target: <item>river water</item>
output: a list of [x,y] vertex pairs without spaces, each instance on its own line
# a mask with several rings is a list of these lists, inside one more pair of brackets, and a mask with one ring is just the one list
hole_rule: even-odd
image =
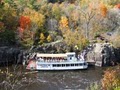
[[[26,70],[22,68],[21,70],[17,70],[15,76],[12,76],[11,77],[13,78],[9,80],[11,80],[10,83],[14,81],[12,79],[17,79],[14,77],[17,76],[18,76],[18,78],[16,82],[17,82],[17,84],[12,83],[12,84],[15,89],[16,90],[66,90],[64,89],[72,90],[70,89],[75,90],[77,89],[82,90],[86,90],[90,85],[91,84],[95,82],[98,82],[99,83],[102,77],[103,73],[105,69],[104,68],[96,67],[90,67],[86,70],[82,70],[66,71],[26,71]],[[5,81],[7,77],[4,75],[2,76],[1,77],[0,82],[1,82]],[[0,88],[0,90],[4,90],[6,89],[3,89],[5,85],[1,85]],[[4,71],[3,67],[1,68],[0,69]],[[12,69],[11,69],[12,70],[11,72],[15,71]],[[11,90],[12,89],[8,89],[6,90]],[[9,68],[11,68],[10,66]],[[19,82],[20,81],[22,82]],[[15,86],[16,85],[16,88]]]

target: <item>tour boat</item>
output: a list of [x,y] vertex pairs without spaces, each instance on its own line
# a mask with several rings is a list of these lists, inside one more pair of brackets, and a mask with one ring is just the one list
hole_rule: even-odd
[[83,69],[87,69],[88,67],[88,63],[83,59],[85,58],[79,57],[76,58],[75,52],[69,52],[71,53],[59,54],[46,54],[36,53],[36,55],[34,59],[29,60],[27,67],[27,69],[38,70],[72,70]]

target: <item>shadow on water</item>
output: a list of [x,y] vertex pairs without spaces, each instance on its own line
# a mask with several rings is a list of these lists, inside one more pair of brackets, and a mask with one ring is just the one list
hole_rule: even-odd
[[78,89],[85,90],[91,83],[96,82],[100,82],[101,77],[102,79],[103,72],[105,69],[106,68],[94,67],[89,67],[88,69],[84,70],[78,70],[62,71],[40,71],[36,72],[34,71],[36,73],[32,73],[33,71],[27,71],[25,72],[29,72],[27,76],[33,79],[34,80],[32,84],[26,85],[22,87],[19,89],[17,90],[57,90],[72,89]]

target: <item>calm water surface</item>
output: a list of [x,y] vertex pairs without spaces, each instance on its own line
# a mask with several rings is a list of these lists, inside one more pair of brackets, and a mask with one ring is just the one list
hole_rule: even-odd
[[[62,90],[66,89],[71,90],[71,89],[73,90],[77,89],[81,90],[85,90],[86,88],[90,86],[91,83],[96,82],[100,82],[100,78],[101,79],[103,74],[104,68],[96,67],[91,67],[86,70],[82,70],[68,71],[40,71],[33,73],[29,71],[24,71],[25,73],[27,72],[27,76],[26,74],[25,78],[30,78],[29,82],[24,85],[23,85],[18,89],[16,90]],[[3,78],[2,80],[4,80],[4,75]],[[31,79],[31,83],[30,81]],[[2,90],[1,88],[0,90]]]

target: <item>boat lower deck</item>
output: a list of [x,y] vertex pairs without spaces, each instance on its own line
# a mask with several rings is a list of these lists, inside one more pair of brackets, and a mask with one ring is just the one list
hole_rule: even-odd
[[86,69],[88,66],[88,64],[84,62],[68,62],[64,63],[37,63],[36,66],[37,64],[36,69],[39,70],[68,70],[81,69]]

